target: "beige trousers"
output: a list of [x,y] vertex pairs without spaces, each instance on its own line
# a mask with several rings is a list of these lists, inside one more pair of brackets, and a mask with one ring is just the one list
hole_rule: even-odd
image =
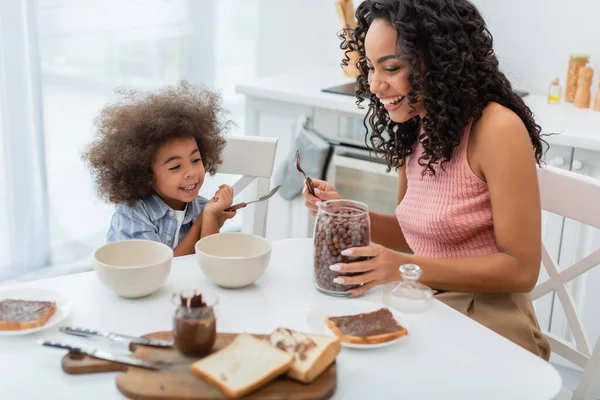
[[492,330],[544,359],[549,360],[551,351],[549,342],[541,331],[535,315],[531,298],[529,293],[476,294],[469,293],[443,292],[434,296],[439,300]]

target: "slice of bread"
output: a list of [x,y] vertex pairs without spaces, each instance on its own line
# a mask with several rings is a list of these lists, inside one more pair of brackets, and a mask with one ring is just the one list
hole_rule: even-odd
[[389,309],[384,307],[375,311],[359,314],[333,317],[327,316],[326,323],[331,331],[344,342],[354,344],[377,344],[395,340],[408,334],[407,329],[400,325]]
[[35,328],[46,324],[56,311],[57,307],[56,302],[46,301],[35,301],[15,299],[5,299],[0,301],[0,330],[22,330]]
[[266,340],[274,346],[286,351],[294,356],[294,362],[291,368],[286,375],[295,380],[305,383],[310,383],[320,376],[335,360],[341,349],[341,343],[339,339],[335,337],[326,335],[317,335],[300,333],[286,328],[277,328]]
[[241,333],[226,347],[190,365],[191,371],[221,389],[227,396],[235,398],[241,397],[261,387],[289,370],[294,360],[293,356],[284,351],[270,345],[267,341],[259,339],[246,333]]

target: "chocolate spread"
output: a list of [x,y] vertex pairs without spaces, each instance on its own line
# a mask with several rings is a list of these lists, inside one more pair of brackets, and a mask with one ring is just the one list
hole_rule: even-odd
[[216,339],[216,321],[212,307],[208,307],[202,300],[202,295],[196,295],[189,298],[181,296],[181,305],[175,313],[173,334],[175,346],[183,355],[201,357],[207,355],[211,352]]
[[396,320],[388,308],[382,308],[378,310],[368,313],[336,317],[329,317],[330,320],[335,323],[338,328],[344,335],[353,336],[365,337],[397,332],[405,329]]
[[54,308],[56,308],[56,303],[47,301],[34,301],[10,299],[0,301],[0,320],[7,322],[28,322],[37,320]]

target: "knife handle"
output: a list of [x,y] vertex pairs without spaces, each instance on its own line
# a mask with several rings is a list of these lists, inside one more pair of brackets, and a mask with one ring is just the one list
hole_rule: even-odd
[[83,349],[78,347],[62,343],[45,340],[43,340],[39,342],[42,346],[64,349],[74,353],[84,353]]
[[77,332],[86,333],[92,335],[98,335],[101,333],[93,329],[82,328],[76,327],[66,326],[68,327],[65,327],[66,330],[77,333]]
[[62,327],[58,330],[60,330],[67,333],[80,334],[99,335],[99,332],[95,330],[85,328],[75,327]]
[[246,207],[247,204],[244,202],[242,202],[231,206],[225,210],[223,211],[229,211],[227,212],[236,211],[239,209]]

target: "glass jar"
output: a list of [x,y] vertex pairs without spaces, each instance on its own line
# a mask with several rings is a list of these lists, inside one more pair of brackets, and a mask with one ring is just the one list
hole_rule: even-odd
[[578,84],[579,74],[580,69],[585,67],[588,62],[589,62],[590,56],[586,54],[571,54],[569,63],[568,68],[568,73],[566,81],[565,94],[565,100],[569,102],[574,102]]
[[173,304],[177,306],[173,318],[173,335],[174,345],[179,352],[187,356],[202,357],[210,354],[214,345],[216,338],[216,318],[214,308],[218,301],[217,295],[212,293],[187,289],[173,294],[171,299]]
[[419,283],[418,281],[422,274],[421,268],[415,264],[404,264],[399,269],[402,280],[399,282],[394,282],[387,284],[383,287],[383,303],[399,311],[410,312],[418,312],[426,310],[431,306],[433,298],[433,291],[428,287]]
[[347,263],[365,260],[365,257],[350,257],[341,255],[341,251],[353,247],[369,246],[370,242],[370,220],[367,206],[359,202],[348,200],[330,200],[322,203],[319,208],[316,219],[314,234],[314,283],[317,289],[324,293],[334,296],[349,296],[348,290],[359,287],[359,285],[347,285],[335,283],[334,278],[341,275],[351,276],[357,274],[344,274],[328,269],[332,265],[339,263]]

